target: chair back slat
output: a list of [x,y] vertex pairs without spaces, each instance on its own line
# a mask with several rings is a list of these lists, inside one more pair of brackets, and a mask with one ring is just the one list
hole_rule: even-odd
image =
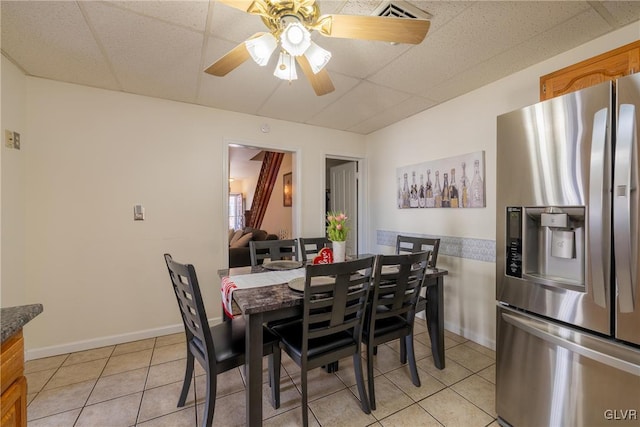
[[430,255],[430,251],[425,251],[407,254],[395,255],[382,255],[378,257],[375,273],[375,279],[371,301],[368,330],[375,331],[375,322],[382,319],[399,316],[403,318],[410,324],[415,313],[415,308],[425,276],[425,272]]
[[[330,264],[308,265],[306,268],[303,315],[303,355],[308,350],[308,340],[328,336],[349,330],[355,344],[360,342],[364,312],[371,285],[375,258],[374,256],[357,260]],[[330,276],[336,280],[331,284],[318,285],[311,285],[313,277]]]
[[251,265],[254,266],[258,265],[260,261],[268,258],[272,261],[274,261],[286,259],[299,260],[298,251],[298,244],[297,239],[288,239],[284,240],[275,240],[253,241],[249,242]]
[[437,261],[440,242],[440,238],[428,238],[407,236],[397,235],[396,254],[407,253],[412,253],[430,250],[431,254],[428,265],[429,268],[436,268]]
[[300,259],[306,263],[310,259],[314,257],[319,254],[320,250],[325,247],[331,247],[331,241],[327,237],[305,238],[299,238],[300,250]]
[[[215,354],[215,350],[211,332],[208,326],[208,321],[194,266],[190,264],[182,264],[175,262],[169,254],[164,254],[165,260],[173,286],[175,296],[176,296],[184,326],[188,345],[196,350],[202,359],[206,359],[211,355]],[[202,349],[207,349],[203,354]]]

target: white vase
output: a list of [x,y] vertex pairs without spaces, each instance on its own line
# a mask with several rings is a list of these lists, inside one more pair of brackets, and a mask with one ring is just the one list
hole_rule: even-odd
[[344,262],[345,260],[346,245],[346,241],[333,241],[332,244],[333,254],[333,258],[334,262]]

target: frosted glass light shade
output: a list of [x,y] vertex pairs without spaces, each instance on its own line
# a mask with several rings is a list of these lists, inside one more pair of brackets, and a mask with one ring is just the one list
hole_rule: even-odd
[[259,37],[251,39],[245,41],[245,45],[252,59],[260,66],[265,66],[268,62],[273,52],[277,46],[277,39],[270,33],[266,33]]
[[278,63],[276,67],[273,75],[283,80],[293,81],[297,79],[297,75],[295,62],[294,57],[285,52],[280,52]]
[[331,58],[331,52],[328,51],[322,48],[313,42],[312,41],[309,47],[303,55],[307,58],[314,74],[316,74],[325,67]]
[[305,52],[309,47],[311,43],[310,34],[308,30],[299,22],[291,22],[286,27],[280,37],[281,46],[286,50],[286,52],[293,56],[299,56],[305,53]]

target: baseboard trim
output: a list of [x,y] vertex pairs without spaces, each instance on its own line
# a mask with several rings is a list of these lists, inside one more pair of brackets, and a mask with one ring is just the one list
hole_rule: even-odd
[[[181,323],[162,327],[103,337],[57,345],[26,350],[25,353],[25,360],[30,360],[87,350],[134,341],[151,338],[182,332],[184,332],[184,325]],[[221,322],[222,318],[218,317],[219,318],[209,319],[210,326]]]
[[[449,331],[490,349],[495,350],[496,346],[495,340],[488,339],[486,336],[479,335],[475,333],[470,332],[463,328],[461,328],[459,324],[448,322],[445,321],[445,329]],[[418,313],[415,316],[425,320],[425,311]]]

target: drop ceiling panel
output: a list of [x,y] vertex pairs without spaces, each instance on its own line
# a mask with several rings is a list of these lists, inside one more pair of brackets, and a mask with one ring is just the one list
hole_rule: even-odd
[[393,61],[399,56],[406,52],[410,52],[413,46],[404,44],[393,45],[385,42],[343,39],[322,37],[315,37],[315,42],[322,47],[332,52],[332,58],[327,66],[328,70],[337,72],[357,78],[366,78]]
[[[455,75],[449,80],[426,91],[426,96],[434,100],[443,101],[466,93],[491,82],[495,80],[496,76],[504,77],[569,49],[573,46],[579,45],[609,31],[609,26],[606,21],[591,8],[547,32],[542,33],[523,43],[515,49],[510,49],[479,64],[474,68]],[[577,31],[581,28],[588,28],[588,30]]]
[[420,45],[413,50],[414,55],[404,55],[368,79],[373,82],[404,91],[415,90],[417,94],[428,97],[428,90],[448,80],[453,76],[477,65],[510,48],[515,48],[530,37],[534,37],[545,28],[552,28],[559,23],[567,20],[585,9],[584,3],[574,2],[479,2],[467,8],[439,31],[433,33]]
[[305,123],[324,110],[343,96],[357,84],[359,80],[336,73],[329,73],[336,90],[326,95],[319,97],[315,95],[311,86],[306,79],[302,76],[296,81],[292,82],[290,87],[286,81],[278,89],[278,93],[271,96],[258,112],[259,115],[268,117]]
[[360,123],[368,118],[394,106],[409,98],[411,95],[399,92],[383,87],[375,85],[365,81],[358,85],[348,92],[348,96],[342,97],[308,122],[315,125],[345,130],[350,128]]
[[379,113],[348,129],[349,131],[364,134],[368,134],[376,130],[387,126],[425,110],[437,103],[430,100],[416,96],[412,96],[398,104]]
[[250,15],[239,10],[218,2],[212,2],[211,6],[213,9],[211,27],[210,29],[216,37],[238,43],[242,42],[255,33],[268,31],[261,18],[256,15]]
[[136,14],[129,13],[119,8],[112,7],[96,2],[85,2],[83,6],[105,49],[118,79],[124,90],[142,94],[186,102],[195,102],[203,39],[203,34],[195,31]]
[[79,8],[75,2],[15,2],[1,1],[2,50],[30,75],[114,90],[120,89],[109,69],[108,65],[86,23]]
[[173,1],[153,0],[147,0],[143,1],[120,1],[108,3],[108,5],[125,9],[140,14],[178,25],[197,31],[204,31],[205,27],[209,4],[208,0]]
[[636,0],[637,1],[624,1],[602,2],[603,6],[611,15],[615,19],[618,26],[626,25],[637,20],[640,15],[640,2]]

